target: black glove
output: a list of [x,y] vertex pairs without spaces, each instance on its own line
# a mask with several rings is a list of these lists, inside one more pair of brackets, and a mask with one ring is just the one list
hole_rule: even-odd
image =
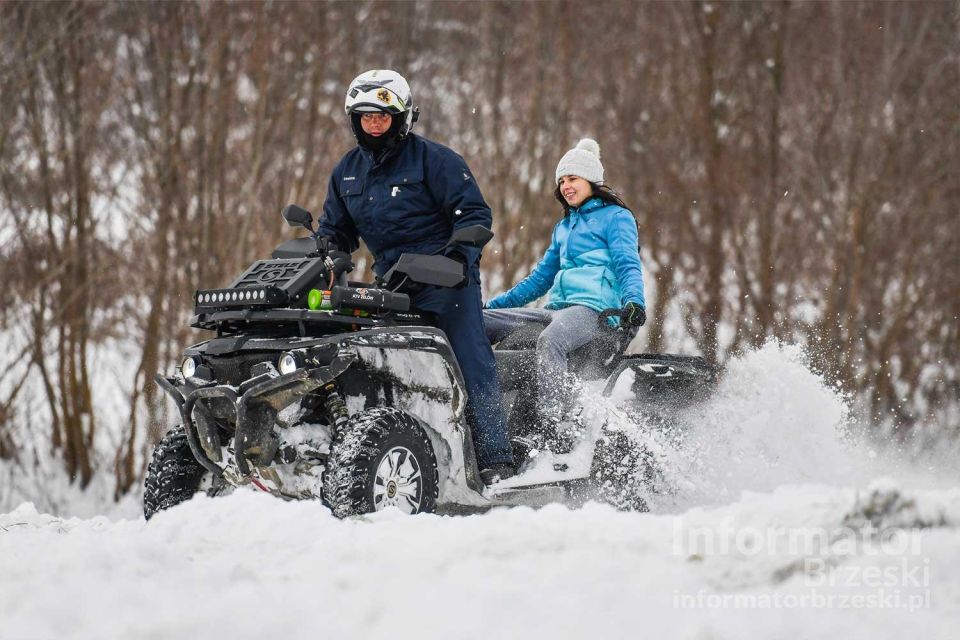
[[326,266],[333,272],[335,278],[344,273],[349,273],[353,271],[354,265],[352,261],[351,254],[334,249],[327,252],[327,257],[325,261]]
[[646,315],[644,307],[633,302],[629,302],[621,309],[620,316],[621,322],[627,326],[638,327],[643,326],[646,321]]

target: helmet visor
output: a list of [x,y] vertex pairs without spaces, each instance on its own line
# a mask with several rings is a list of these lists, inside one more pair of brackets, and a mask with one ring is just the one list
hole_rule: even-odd
[[367,103],[354,104],[350,109],[350,113],[391,113],[388,109],[378,105]]

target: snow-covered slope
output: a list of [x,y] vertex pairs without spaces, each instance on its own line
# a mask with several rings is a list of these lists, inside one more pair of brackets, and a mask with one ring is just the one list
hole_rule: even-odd
[[[7,640],[27,638],[282,638],[294,637],[365,638],[850,638],[956,638],[960,600],[960,490],[902,494],[888,486],[859,496],[854,491],[807,485],[745,496],[734,504],[710,510],[693,509],[680,516],[618,513],[607,506],[520,508],[467,517],[405,516],[390,511],[354,521],[337,521],[318,503],[282,503],[263,495],[243,491],[220,499],[199,498],[150,521],[65,520],[39,515],[28,504],[0,518],[0,636]],[[863,531],[865,505],[892,503],[879,523],[926,528],[901,530],[891,538],[855,541],[852,531]],[[802,549],[787,535],[763,537],[776,530],[829,532],[838,537],[831,547]]]
[[654,514],[621,513],[601,504],[504,509],[473,516],[404,516],[390,511],[350,521],[338,521],[319,503],[287,503],[245,490],[217,500],[201,497],[158,515],[147,525],[126,506],[103,517],[67,519],[41,514],[28,503],[0,517],[0,638],[283,638],[300,636],[340,638],[827,638],[957,638],[960,627],[960,498],[955,470],[901,468],[857,440],[843,400],[804,368],[802,353],[772,345],[733,362],[713,402],[685,418],[688,429],[662,461],[668,464],[671,492],[653,499]]

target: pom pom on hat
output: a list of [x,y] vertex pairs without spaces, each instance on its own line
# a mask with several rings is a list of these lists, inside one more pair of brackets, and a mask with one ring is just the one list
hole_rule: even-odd
[[603,167],[600,161],[600,146],[594,139],[584,138],[579,141],[575,147],[567,152],[561,159],[557,166],[555,182],[559,182],[560,178],[566,175],[577,176],[596,184],[603,184]]
[[584,138],[579,141],[575,147],[575,149],[581,149],[587,151],[600,158],[600,148],[598,143],[594,140],[590,138]]

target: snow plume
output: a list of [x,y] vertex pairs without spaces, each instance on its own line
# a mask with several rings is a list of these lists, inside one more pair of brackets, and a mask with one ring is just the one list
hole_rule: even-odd
[[849,429],[849,412],[844,398],[809,370],[801,347],[770,343],[729,362],[715,395],[710,401],[688,412],[683,418],[689,429],[689,436],[677,471],[683,475],[684,492],[713,502],[735,499],[742,490],[771,490],[781,485],[809,482],[840,485],[864,479],[864,464],[852,444]]
[[[957,485],[957,470],[947,457],[935,452],[923,458],[910,457],[892,438],[878,438],[880,431],[858,422],[844,395],[811,370],[809,357],[801,346],[772,343],[729,360],[714,395],[707,401],[681,411],[665,424],[645,418],[642,411],[628,411],[631,380],[620,381],[610,398],[602,398],[598,389],[584,390],[582,401],[594,415],[596,422],[629,435],[635,446],[653,455],[658,476],[654,493],[642,496],[653,511],[675,512],[699,505],[730,503],[746,491],[771,491],[783,485],[814,484],[842,487],[864,487],[876,478],[895,478],[900,485],[911,488],[946,488]],[[650,473],[650,469],[637,468],[632,473]]]
[[[643,417],[621,411],[624,398],[618,388],[606,403],[610,427],[634,434],[632,438],[654,452],[664,476],[661,495],[648,497],[654,510],[674,510],[698,504],[713,504],[735,500],[743,490],[768,491],[785,484],[808,483],[845,485],[869,478],[865,457],[852,443],[848,408],[843,397],[809,369],[802,348],[771,343],[729,361],[714,396],[705,402],[685,410],[666,426],[646,423]],[[597,404],[596,397],[586,404]]]

